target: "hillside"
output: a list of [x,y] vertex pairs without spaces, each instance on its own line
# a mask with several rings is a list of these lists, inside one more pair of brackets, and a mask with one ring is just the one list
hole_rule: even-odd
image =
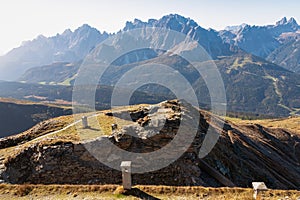
[[74,80],[76,74],[81,64],[81,62],[72,63],[68,62],[57,62],[50,65],[47,65],[39,67],[35,67],[28,70],[18,79],[19,81],[29,83],[38,83],[52,85],[50,84],[61,85],[71,85]]
[[290,70],[295,72],[300,73],[300,59],[299,61],[300,55],[300,40],[296,39],[289,42],[288,42],[275,50],[269,55],[267,59],[273,62]]
[[[287,116],[299,113],[300,103],[297,97],[300,96],[300,75],[289,71],[274,64],[268,62],[258,57],[241,52],[237,56],[224,57],[214,61],[220,72],[224,82],[226,91],[228,110],[231,112],[242,112],[251,114],[275,116]],[[178,56],[159,55],[158,57],[135,63],[122,65],[110,66],[100,81],[102,85],[115,85],[124,74],[137,66],[154,63],[167,65],[173,68],[175,73],[180,72],[193,86],[199,99],[202,104],[202,108],[207,108],[210,103],[210,99],[206,84],[197,71],[189,63]],[[71,84],[75,81],[78,65],[71,65],[62,69],[63,65],[58,65],[54,65],[35,68],[24,75],[22,80],[29,82],[42,82],[48,84]],[[165,96],[169,99],[175,98],[171,91],[156,85],[148,86],[147,85],[138,89],[138,91],[154,95]],[[66,79],[60,78],[63,76],[53,76],[52,71],[61,75],[66,74]],[[158,75],[163,72],[157,71]],[[141,102],[133,102],[136,103],[143,103]]]
[[236,118],[231,118],[229,117],[227,118],[228,120],[238,124],[259,124],[265,127],[270,128],[281,128],[286,129],[292,132],[294,132],[298,134],[300,134],[300,117],[298,116],[299,117],[294,117],[275,119],[268,119],[250,120],[243,120]]
[[61,107],[53,105],[48,104],[41,104],[33,102],[27,101],[22,101],[11,99],[0,98],[0,111],[1,109],[0,118],[1,122],[0,131],[0,138],[4,137],[22,132],[43,121],[51,118],[56,117],[63,115],[67,115],[72,113],[71,109],[67,107]]
[[[117,152],[108,146],[107,139],[120,148],[130,152],[151,152],[163,148],[173,140],[180,127],[185,131],[185,140],[191,137],[190,132],[197,130],[196,136],[183,155],[173,163],[161,169],[141,174],[133,174],[133,184],[187,186],[210,186],[214,187],[227,186],[250,187],[252,181],[264,181],[269,188],[280,189],[300,189],[299,147],[300,137],[298,133],[285,128],[271,128],[262,126],[258,124],[249,124],[227,121],[222,127],[222,119],[207,112],[196,109],[183,102],[169,101],[154,105],[144,105],[119,108],[112,112],[115,117],[111,116],[110,111],[102,111],[95,115],[91,113],[88,119],[90,128],[83,129],[80,121],[62,130],[42,136],[18,145],[16,149],[13,145],[0,150],[0,154],[5,165],[2,176],[7,183],[62,184],[121,184],[121,175],[119,171],[107,167],[99,162],[96,158],[108,161],[115,166],[119,166],[121,157],[116,156]],[[212,151],[203,159],[199,159],[197,155],[204,143],[204,138],[208,133],[213,134],[219,133],[220,137]],[[140,165],[144,168],[150,167],[151,163],[162,164],[168,160],[162,155],[157,157],[152,157],[150,165],[145,161],[133,158],[133,170],[138,170]],[[118,123],[118,130],[111,136],[110,124]],[[178,146],[175,151],[168,151],[169,156],[175,156],[182,148]],[[200,113],[200,123],[197,127],[195,121]],[[131,115],[132,120],[125,118],[126,113]],[[74,116],[79,120],[81,116]],[[101,123],[101,131],[98,124]],[[294,123],[298,123],[297,119]]]
[[225,30],[220,32],[220,36],[228,43],[232,44],[239,47],[247,52],[259,57],[266,58],[275,50],[281,46],[286,43],[289,38],[285,37],[287,34],[291,34],[295,33],[300,30],[300,26],[299,26],[294,18],[290,18],[288,21],[286,17],[284,17],[274,25],[260,26],[255,26],[257,25],[252,26],[247,24],[243,24],[239,26],[231,28],[229,27]]
[[[228,111],[233,112],[242,112],[254,115],[262,115],[263,114],[276,117],[293,115],[299,113],[300,103],[298,96],[300,96],[300,75],[287,70],[253,55],[241,52],[237,55],[224,57],[214,61],[222,77],[224,84],[226,93],[227,107]],[[202,108],[209,109],[210,101],[210,95],[206,83],[197,70],[190,63],[178,56],[161,55],[155,58],[140,62],[118,66],[110,66],[104,74],[101,80],[101,84],[106,85],[115,85],[121,78],[125,74],[136,67],[153,63],[158,64],[166,65],[170,67],[174,70],[173,74],[180,73],[189,81],[196,93]],[[147,93],[166,96],[170,99],[174,98],[173,93],[165,88],[157,85],[145,86],[138,89]],[[165,74],[166,80],[173,75],[171,74]],[[161,70],[156,70],[156,74],[163,74]],[[206,72],[204,68],[202,72]],[[205,62],[200,64],[205,65]],[[170,82],[169,84],[174,84]]]
[[[8,98],[12,98],[22,100],[27,100],[40,103],[47,104],[49,103],[62,106],[72,106],[72,95],[73,87],[67,84],[65,85],[52,85],[31,83],[11,82],[2,81],[0,84],[0,97]],[[111,97],[113,90],[113,86],[97,86],[96,93],[96,100],[95,104],[97,110],[106,109],[110,109]],[[168,99],[168,97],[160,94],[156,95],[143,92],[135,91],[129,103],[131,104],[150,103],[148,104],[156,103]]]
[[300,78],[299,74],[291,72],[279,66],[266,61],[258,57],[248,54],[243,54],[239,56],[234,56],[227,58],[219,59],[216,63],[222,75],[225,85],[229,111],[254,113],[271,115],[276,117],[293,115],[297,113],[299,114],[300,102],[298,97],[300,94],[300,88],[298,87]]
[[[132,22],[128,22],[122,32],[114,35],[103,44],[97,47],[81,62],[65,62],[55,63],[29,69],[19,80],[28,83],[38,83],[54,85],[72,85],[84,71],[91,72],[86,80],[100,79],[99,84],[105,87],[115,86],[124,75],[142,65],[160,64],[172,68],[173,73],[165,73],[163,68],[159,68],[154,71],[145,72],[139,76],[155,77],[165,74],[161,79],[166,82],[172,82],[172,75],[176,76],[178,72],[191,84],[196,93],[202,108],[208,109],[211,101],[206,83],[202,76],[187,58],[200,65],[205,65],[205,61],[212,60],[217,67],[223,79],[225,87],[228,108],[229,112],[242,112],[260,116],[265,115],[276,117],[295,115],[299,113],[300,104],[298,96],[300,95],[300,74],[287,70],[280,60],[282,67],[265,60],[265,58],[288,41],[287,37],[283,37],[282,34],[297,32],[299,27],[293,19],[281,21],[274,25],[260,27],[245,25],[227,30],[223,35],[213,30],[204,29],[191,19],[175,14],[165,16],[157,20],[149,20],[145,22],[136,19]],[[153,96],[165,96],[167,100],[175,98],[173,93],[169,89],[156,85],[144,85],[137,90]],[[274,56],[282,61],[289,53],[293,63],[297,63],[297,52],[291,54],[289,50],[282,56]],[[104,70],[103,76],[91,78],[93,71]],[[95,63],[94,68],[87,68],[89,62]],[[129,90],[134,81],[123,87]],[[155,27],[149,35],[149,27]],[[104,71],[105,63],[111,63]],[[203,73],[210,70],[203,67]],[[150,103],[145,101],[133,103]],[[137,48],[133,52],[130,47]],[[165,29],[164,35],[160,32]],[[292,71],[298,71],[294,67]],[[275,62],[274,58],[269,60]],[[207,51],[207,55],[202,50]],[[105,100],[110,99],[105,96]]]
[[34,39],[30,41],[23,42],[22,46],[12,49],[10,52],[3,56],[0,56],[0,69],[2,73],[0,75],[0,80],[4,80],[13,81],[17,80],[27,69],[38,66],[50,64],[56,62],[76,62],[83,59],[96,45],[107,38],[109,34],[105,32],[101,33],[97,29],[93,28],[86,24],[85,24],[73,31],[69,29],[65,30],[62,34],[58,34],[54,36],[50,37],[46,37],[41,35]]

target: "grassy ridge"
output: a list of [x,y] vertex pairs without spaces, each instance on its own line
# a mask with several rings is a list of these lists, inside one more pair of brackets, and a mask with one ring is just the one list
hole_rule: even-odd
[[[216,188],[194,187],[157,186],[136,186],[130,191],[124,191],[122,187],[117,185],[14,185],[0,184],[0,197],[8,199],[75,199],[130,199],[148,199],[152,198],[163,199],[187,199],[230,200],[239,200],[237,199],[249,200],[253,199],[253,190],[249,188]],[[269,190],[262,193],[261,199],[268,199],[272,200],[285,199],[296,199],[300,197],[300,191]]]
[[226,117],[226,119],[237,124],[259,124],[265,127],[270,128],[282,128],[287,129],[294,132],[299,134],[300,136],[300,117],[293,117],[277,119],[265,119],[249,120],[245,120],[237,118]]

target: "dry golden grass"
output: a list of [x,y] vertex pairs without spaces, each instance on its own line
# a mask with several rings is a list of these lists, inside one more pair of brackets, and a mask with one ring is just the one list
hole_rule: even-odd
[[133,123],[132,121],[128,121],[123,119],[113,117],[102,114],[103,115],[98,116],[98,119],[101,129],[105,135],[111,135],[112,133],[111,124],[117,124],[119,129],[123,126],[128,125]]
[[[157,186],[135,186],[131,192],[125,191],[121,186],[115,185],[27,185],[29,184],[21,185],[16,185],[0,184],[0,199],[51,199],[105,199],[140,199],[146,196],[169,200],[174,199],[196,199],[219,200],[253,200],[253,190],[245,188],[216,188],[194,187]],[[260,199],[278,200],[281,199],[293,199],[297,200],[300,196],[300,191],[269,190],[262,193]]]
[[88,122],[89,128],[83,128],[81,122],[77,123],[74,127],[77,129],[67,133],[68,132],[64,131],[56,135],[60,137],[64,137],[67,135],[73,135],[75,136],[81,141],[94,139],[98,137],[106,135],[110,135],[112,134],[112,130],[111,125],[114,124],[118,124],[118,128],[119,130],[122,126],[131,124],[134,122],[110,116],[105,115],[105,112],[108,112],[107,111],[101,112],[100,112],[95,115],[97,116],[89,115],[81,115],[84,116],[89,116],[88,118]]
[[[16,185],[0,184],[0,199],[130,199],[139,199],[139,196],[129,195],[118,185],[27,185]],[[86,113],[65,117],[61,117],[60,120],[66,120],[66,124],[70,124],[84,116],[93,116],[87,119],[91,128],[83,129],[80,121],[77,125],[71,126],[63,131],[48,135],[34,141],[30,141],[17,147],[13,147],[0,150],[0,156],[15,155],[23,149],[35,143],[42,145],[47,145],[54,144],[58,142],[80,141],[81,140],[92,139],[99,136],[111,134],[111,124],[115,123],[119,125],[119,129],[122,125],[127,125],[133,122],[105,115],[104,113],[111,111],[105,111],[96,113]],[[156,186],[136,186],[135,189],[141,193],[145,193],[151,196],[161,199],[194,199],[221,200],[253,199],[253,190],[244,188],[216,188],[194,187]],[[300,133],[299,116],[298,118],[259,120],[243,120],[231,118],[227,118],[228,120],[239,124],[256,123],[270,128],[275,127],[287,128],[296,132]],[[293,199],[298,200],[300,197],[300,191],[269,190],[263,193],[261,199],[279,200],[280,199]],[[118,108],[116,110],[137,110],[141,105]]]
[[[27,100],[22,100],[10,98],[0,97],[0,102],[9,103],[21,104],[26,105],[37,105],[42,103],[39,103]],[[43,105],[45,105],[44,103]]]
[[[23,150],[35,144],[44,145],[49,145],[54,144],[59,142],[63,143],[70,142],[76,142],[94,139],[101,136],[106,135],[112,135],[111,124],[118,124],[119,130],[122,126],[130,124],[134,122],[110,116],[105,115],[105,113],[110,112],[112,110],[105,110],[107,111],[76,114],[68,116],[63,116],[51,119],[56,122],[55,125],[44,130],[32,131],[31,129],[20,134],[13,136],[14,137],[24,137],[28,136],[35,139],[28,141],[24,139],[24,143],[20,144],[16,147],[12,147],[3,149],[0,149],[0,157],[6,158],[5,162],[19,154]],[[138,109],[142,105],[137,105],[135,106],[131,106],[121,107],[114,109],[118,111],[127,110],[134,110]],[[80,120],[83,116],[87,116],[89,128],[83,128]],[[77,122],[73,125],[70,124]],[[67,128],[68,125],[71,125]]]
[[40,123],[25,131],[19,134],[7,137],[8,139],[19,140],[21,140],[23,144],[24,143],[47,134],[58,130],[62,129],[73,122],[73,117],[69,115],[70,116],[62,116],[58,117],[48,120],[45,121],[47,125],[45,129],[45,126],[40,126]]
[[[111,110],[108,110],[100,112],[83,113],[66,116],[63,116],[51,119],[51,121],[55,122],[55,125],[46,127],[48,129],[34,129],[35,127],[12,137],[17,138],[21,137],[28,138],[34,138],[30,141],[24,140],[23,143],[31,144],[45,140],[45,138],[50,139],[79,141],[80,140],[93,139],[102,135],[108,135],[112,134],[111,124],[118,124],[118,128],[133,123],[132,121],[129,121],[118,118],[105,115],[106,112],[111,112]],[[120,111],[124,110],[131,111],[135,110],[142,106],[147,106],[142,104],[140,105],[127,106],[121,107],[117,107],[112,110],[116,111]],[[83,129],[80,121],[83,116],[87,116],[88,120],[89,128]],[[68,128],[58,132],[52,133],[59,130],[75,122],[79,122]],[[25,101],[22,103],[33,103]],[[6,100],[11,102],[13,100],[7,99]],[[1,149],[0,152],[1,155]]]
[[[112,112],[112,110],[105,110],[100,112],[94,113],[88,113],[77,115],[74,116],[75,120],[76,121],[80,120],[82,116],[91,116],[89,117],[88,118],[88,124],[90,128],[83,129],[81,123],[76,124],[77,132],[77,133],[80,138],[80,140],[88,140],[93,139],[100,136],[107,135],[111,135],[112,133],[111,125],[113,124],[117,124],[119,129],[123,126],[132,124],[134,122],[127,120],[121,119],[116,117],[110,116],[105,115],[105,113]],[[134,105],[114,108],[113,111],[132,111],[136,110],[140,107],[143,106],[147,106],[146,104],[143,104],[139,105]],[[92,116],[95,115],[97,116]]]
[[[59,101],[53,102],[55,103],[41,102],[37,102],[26,100],[22,100],[18,99],[8,98],[0,97],[0,102],[7,103],[12,103],[22,105],[43,105],[53,107],[57,107],[61,108],[70,109],[72,108],[70,103],[68,104],[63,104],[63,103]],[[41,98],[43,98],[42,96]]]
[[81,196],[81,197],[86,196],[90,199],[94,196],[114,196],[113,193],[117,186],[113,185],[106,185],[102,186],[96,185],[42,185],[31,185],[27,184],[21,185],[16,185],[0,184],[0,199],[58,199],[73,199],[74,197]]
[[237,124],[259,124],[266,127],[271,128],[283,128],[288,129],[296,133],[300,134],[300,117],[294,117],[278,119],[273,119],[255,120],[244,120],[236,118],[232,118],[226,117],[227,120]]
[[[79,139],[78,135],[76,135],[76,131],[75,127],[72,126],[65,130],[64,131],[53,134],[52,134],[51,133],[62,129],[73,122],[73,117],[71,116],[63,116],[55,118],[51,120],[56,121],[55,126],[51,127],[46,128],[48,129],[42,130],[37,130],[37,132],[32,131],[32,129],[30,129],[20,134],[10,137],[13,138],[25,137],[27,136],[34,139],[29,141],[25,140],[24,139],[23,143],[16,146],[13,146],[8,148],[0,149],[0,157],[4,157],[6,161],[7,160],[11,158],[20,153],[20,152],[34,144],[39,143],[40,145],[47,144],[55,143],[59,141],[67,142],[72,141],[78,141]],[[49,137],[45,135],[49,134],[51,134]]]

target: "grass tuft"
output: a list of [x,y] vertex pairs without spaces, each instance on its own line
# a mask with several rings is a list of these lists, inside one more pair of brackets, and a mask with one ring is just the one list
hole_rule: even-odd
[[28,184],[23,184],[25,185],[19,185],[16,189],[15,193],[14,194],[20,197],[22,197],[28,195],[33,189],[33,187],[32,186]]

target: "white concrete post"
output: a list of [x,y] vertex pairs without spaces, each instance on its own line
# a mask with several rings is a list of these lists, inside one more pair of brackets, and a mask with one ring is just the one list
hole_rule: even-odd
[[86,116],[83,116],[82,119],[82,124],[83,128],[88,128],[88,121]]
[[131,176],[131,161],[122,161],[121,164],[122,176],[123,188],[126,189],[131,189],[132,185]]
[[264,182],[252,182],[252,184],[254,191],[253,197],[255,200],[257,199],[259,194],[261,191],[265,191],[268,190],[268,189],[265,184]]

